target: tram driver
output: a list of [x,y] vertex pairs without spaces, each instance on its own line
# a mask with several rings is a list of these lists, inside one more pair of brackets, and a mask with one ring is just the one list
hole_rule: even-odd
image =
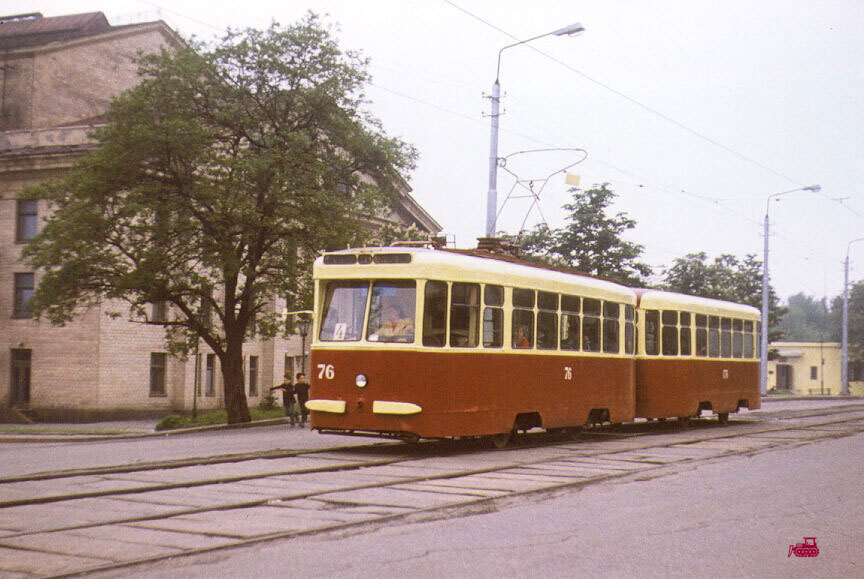
[[370,336],[369,340],[378,341],[403,342],[412,342],[414,338],[414,326],[413,319],[409,317],[403,316],[401,311],[396,304],[387,304],[381,309],[380,324],[376,332]]

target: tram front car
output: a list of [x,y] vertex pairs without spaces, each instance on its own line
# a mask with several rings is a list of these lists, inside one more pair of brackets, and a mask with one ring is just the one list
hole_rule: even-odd
[[[630,290],[604,282],[447,250],[395,247],[348,250],[323,255],[315,262],[315,331],[312,348],[310,411],[312,428],[322,432],[395,437],[407,440],[496,435],[541,425],[545,428],[582,425],[598,407],[615,422],[632,420],[634,409],[632,345],[634,296]],[[584,317],[583,330],[604,327],[605,345],[575,353],[563,336],[577,322],[575,315],[561,313],[561,339],[559,343],[559,311],[570,310],[581,298],[560,297],[567,289],[589,295],[584,304],[604,304],[608,319]],[[596,376],[597,386],[574,388],[579,377]]]

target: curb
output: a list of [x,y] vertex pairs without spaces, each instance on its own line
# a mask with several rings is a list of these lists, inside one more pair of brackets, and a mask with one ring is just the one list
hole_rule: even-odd
[[143,431],[139,432],[128,432],[112,434],[108,433],[74,434],[76,433],[62,434],[51,433],[47,434],[30,433],[14,434],[0,433],[0,443],[53,442],[114,440],[145,438],[164,436],[171,436],[208,431],[242,429],[263,426],[269,426],[288,423],[288,417],[268,419],[237,424],[218,424],[150,432]]

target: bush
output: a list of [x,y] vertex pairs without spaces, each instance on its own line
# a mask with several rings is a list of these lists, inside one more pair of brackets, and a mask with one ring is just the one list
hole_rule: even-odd
[[262,411],[272,410],[277,407],[276,402],[276,397],[272,394],[267,394],[262,397],[259,403],[259,409],[264,410]]

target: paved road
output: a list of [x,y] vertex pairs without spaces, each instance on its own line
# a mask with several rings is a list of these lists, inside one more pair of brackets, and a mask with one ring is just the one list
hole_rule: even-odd
[[[177,559],[134,570],[135,577],[268,577],[287,576],[370,577],[504,577],[825,577],[864,576],[864,503],[861,499],[861,482],[864,478],[864,433],[859,435],[757,454],[722,459],[658,476],[596,485],[503,507],[493,512],[433,522],[363,530],[342,536],[304,537],[186,559]],[[813,559],[787,557],[789,545],[803,541],[804,536],[815,536],[821,553]],[[122,570],[107,576],[128,576]]]
[[[651,424],[622,432],[603,432],[578,442],[550,445],[548,441],[511,451],[497,452],[446,444],[416,448],[390,443],[343,452],[301,450],[370,443],[367,439],[322,436],[286,425],[133,439],[0,444],[0,576],[49,575],[211,548],[219,554],[197,555],[109,572],[109,576],[174,576],[181,565],[184,576],[284,576],[285,561],[291,561],[291,571],[308,575],[551,575],[687,575],[704,562],[709,575],[794,574],[800,570],[854,574],[862,521],[858,498],[864,417],[860,401],[799,401],[772,403],[724,428],[711,421],[682,432],[667,424]],[[811,566],[774,567],[777,543],[786,557],[788,546],[807,536],[816,536],[823,551]],[[238,453],[246,456],[212,461],[142,467],[142,463]],[[130,468],[26,477],[16,481],[13,477],[31,473],[122,464]],[[824,491],[824,473],[831,471],[833,484]],[[854,404],[840,413],[825,408]]]

